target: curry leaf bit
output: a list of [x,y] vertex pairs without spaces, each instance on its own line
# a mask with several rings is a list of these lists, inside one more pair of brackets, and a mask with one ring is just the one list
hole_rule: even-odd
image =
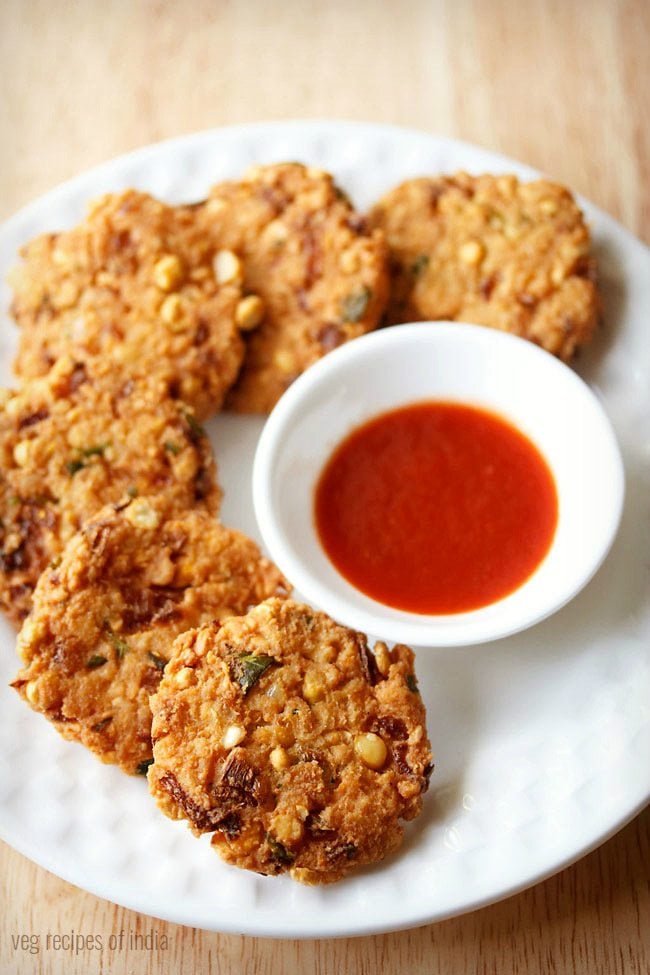
[[109,623],[105,623],[105,627],[107,638],[110,643],[116,651],[118,660],[122,659],[129,648],[127,643],[114,632]]
[[429,264],[429,255],[425,254],[420,254],[412,261],[410,268],[412,274],[417,277],[423,273],[427,268]]
[[416,678],[414,674],[410,673],[406,675],[405,680],[407,686],[410,691],[414,693],[419,693],[419,690]]
[[34,506],[42,508],[49,504],[58,504],[58,499],[54,497],[51,494],[47,493],[36,495],[29,499],[27,499],[27,503],[33,504]]
[[74,476],[77,472],[87,466],[85,461],[96,456],[103,457],[110,444],[109,442],[92,445],[86,448],[78,448],[78,457],[65,463],[65,469],[70,476]]
[[88,458],[95,456],[103,456],[110,445],[110,441],[105,443],[93,445],[86,448],[82,448],[79,452],[81,457]]
[[365,285],[363,288],[348,295],[341,301],[341,314],[344,322],[349,323],[354,323],[358,322],[363,318],[365,314],[372,295],[372,290]]
[[332,188],[336,199],[350,205],[350,199],[348,195],[342,188],[335,184],[333,184]]
[[107,663],[107,659],[104,655],[95,654],[90,657],[85,665],[89,669],[96,669],[102,666]]
[[257,655],[244,653],[239,655],[232,668],[232,677],[240,686],[244,694],[247,694],[271,665],[279,663],[276,659],[270,655],[262,654]]
[[146,776],[149,768],[154,762],[153,758],[141,762],[137,765],[136,770],[136,774]]
[[273,837],[270,833],[266,833],[266,841],[270,851],[273,862],[280,866],[284,866],[292,864],[295,858],[293,854],[280,842]]
[[91,731],[98,733],[104,730],[113,720],[112,715],[109,715],[91,726]]
[[196,443],[201,439],[205,437],[206,433],[204,429],[198,421],[192,412],[186,409],[182,409],[182,415],[186,423],[189,437],[192,442]]
[[147,656],[154,665],[157,670],[163,671],[168,661],[164,658],[150,651],[147,654]]
[[180,445],[167,439],[164,443],[164,449],[175,456],[179,454],[182,449]]

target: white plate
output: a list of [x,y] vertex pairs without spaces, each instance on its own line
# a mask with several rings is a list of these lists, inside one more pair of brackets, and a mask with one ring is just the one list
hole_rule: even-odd
[[[527,632],[483,646],[419,652],[417,664],[437,764],[421,818],[409,826],[401,853],[341,883],[321,889],[302,887],[285,878],[264,878],[225,866],[203,841],[158,813],[143,782],[102,765],[79,746],[64,742],[48,723],[25,707],[7,685],[17,669],[10,627],[0,624],[0,835],[12,846],[52,872],[100,896],[151,915],[202,928],[264,936],[317,937],[372,933],[418,925],[485,905],[542,879],[586,852],[630,819],[650,796],[650,600],[647,595],[650,567],[650,253],[646,248],[606,215],[585,203],[601,264],[606,327],[580,361],[579,372],[601,397],[619,438],[626,467],[627,495],[620,533],[606,562],[587,588],[561,612]],[[449,170],[510,171],[532,178],[533,170],[475,147],[395,128],[335,122],[258,124],[209,132],[142,149],[82,175],[30,205],[0,229],[0,270],[3,278],[19,244],[39,232],[74,224],[82,215],[88,197],[133,185],[174,202],[201,198],[214,180],[239,174],[249,163],[299,158],[332,171],[361,209],[402,178]],[[224,520],[256,536],[249,477],[261,421],[224,415],[210,424],[225,490]],[[16,333],[5,320],[0,335],[1,381],[8,383]]]

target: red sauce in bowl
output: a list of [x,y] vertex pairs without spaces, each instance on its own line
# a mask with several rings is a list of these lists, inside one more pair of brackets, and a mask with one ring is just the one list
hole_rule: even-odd
[[418,403],[380,415],[353,431],[336,449],[323,470],[315,492],[315,520],[321,543],[333,564],[349,582],[370,597],[392,607],[420,614],[450,614],[473,610],[491,604],[516,590],[535,570],[550,548],[558,518],[557,492],[551,470],[535,445],[508,421],[488,411],[463,404],[430,401]]

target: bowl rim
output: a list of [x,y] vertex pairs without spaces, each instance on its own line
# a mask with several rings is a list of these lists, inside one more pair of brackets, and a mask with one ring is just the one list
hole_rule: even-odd
[[[366,334],[333,350],[306,370],[285,392],[267,419],[256,448],[252,472],[253,505],[258,526],[270,556],[304,597],[345,625],[391,641],[408,643],[417,647],[465,646],[489,642],[525,630],[555,613],[569,602],[589,583],[604,561],[618,532],[624,507],[625,477],[620,447],[612,424],[597,395],[575,371],[547,351],[524,338],[471,323],[443,321],[424,321],[391,326]],[[366,356],[368,351],[385,352],[396,345],[437,341],[436,337],[451,337],[453,341],[482,343],[494,356],[500,348],[509,347],[533,362],[538,361],[569,383],[587,400],[597,416],[601,429],[603,453],[609,454],[612,501],[607,521],[603,522],[594,557],[575,578],[560,599],[537,603],[534,610],[508,622],[497,612],[500,600],[475,610],[453,614],[421,614],[399,610],[402,619],[388,619],[384,614],[397,611],[359,591],[334,568],[349,588],[364,597],[369,607],[354,606],[332,590],[316,573],[309,573],[304,562],[285,541],[271,498],[275,460],[282,447],[283,434],[310,395],[335,377],[340,368]],[[423,397],[416,397],[386,408],[369,409],[356,426],[406,403],[423,401]],[[497,611],[489,620],[478,620],[477,613],[496,607]],[[555,538],[540,566],[550,554],[556,542]],[[457,402],[471,402],[471,397],[459,397]],[[517,425],[516,417],[504,417]],[[437,400],[434,392],[426,399]],[[343,433],[337,443],[348,434]]]

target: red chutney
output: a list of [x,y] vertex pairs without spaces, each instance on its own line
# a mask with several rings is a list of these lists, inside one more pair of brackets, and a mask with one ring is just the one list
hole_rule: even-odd
[[555,483],[547,463],[530,440],[508,422],[489,411],[458,403],[424,401],[383,414],[356,429],[338,446],[323,471],[315,492],[315,520],[321,543],[336,568],[352,584],[367,595],[391,607],[422,614],[449,614],[473,610],[490,604],[513,592],[531,575],[549,550],[557,524],[558,504]]

